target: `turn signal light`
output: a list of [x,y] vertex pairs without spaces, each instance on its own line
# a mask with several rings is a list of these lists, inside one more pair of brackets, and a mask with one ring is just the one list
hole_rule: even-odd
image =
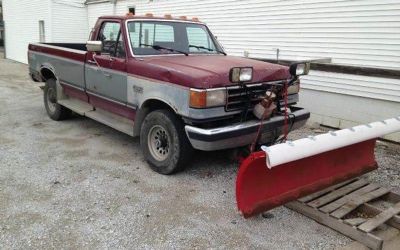
[[195,108],[205,108],[207,104],[207,92],[203,90],[199,90],[191,89],[190,92],[190,107]]
[[190,101],[189,103],[191,108],[209,108],[213,107],[224,106],[226,103],[226,88],[217,88],[213,89],[190,89]]

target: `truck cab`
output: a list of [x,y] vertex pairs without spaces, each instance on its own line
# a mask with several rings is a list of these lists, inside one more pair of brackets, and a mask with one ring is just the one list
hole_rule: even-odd
[[[305,124],[310,115],[308,111],[295,106],[298,101],[300,87],[299,76],[306,73],[309,66],[305,63],[296,64],[289,67],[246,58],[227,55],[222,46],[206,25],[195,18],[191,19],[184,17],[174,18],[169,15],[163,17],[126,15],[128,16],[104,16],[99,18],[91,33],[90,40],[85,44],[30,44],[28,54],[30,74],[35,81],[46,82],[44,94],[45,107],[50,117],[55,120],[65,119],[71,110],[113,127],[132,136],[139,136],[144,156],[154,170],[163,174],[171,174],[183,169],[192,156],[193,149],[209,151],[247,146],[253,143],[273,143],[289,130],[297,129]],[[257,115],[254,110],[265,98],[273,96],[274,107],[267,117]]]

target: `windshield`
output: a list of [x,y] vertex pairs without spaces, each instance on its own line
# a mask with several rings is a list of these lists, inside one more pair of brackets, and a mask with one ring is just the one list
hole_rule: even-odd
[[130,21],[128,24],[128,33],[132,50],[135,55],[149,55],[172,54],[216,54],[223,53],[219,47],[215,43],[208,30],[205,25],[193,23],[177,22],[147,21]]

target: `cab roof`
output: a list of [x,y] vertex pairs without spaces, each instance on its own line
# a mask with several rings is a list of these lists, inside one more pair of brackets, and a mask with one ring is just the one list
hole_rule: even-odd
[[203,24],[197,17],[189,18],[185,16],[181,16],[177,17],[167,14],[163,16],[155,16],[150,13],[148,13],[144,15],[135,15],[131,14],[123,15],[100,16],[99,19],[108,19],[129,20],[133,20],[137,19],[144,20],[142,19],[150,20],[175,21],[187,22]]

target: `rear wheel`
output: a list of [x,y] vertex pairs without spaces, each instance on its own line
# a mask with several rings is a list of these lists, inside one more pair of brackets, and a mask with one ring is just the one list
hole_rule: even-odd
[[71,114],[71,110],[68,109],[64,107],[57,103],[56,79],[48,79],[46,82],[44,90],[44,105],[48,115],[50,118],[57,121],[67,119]]
[[167,175],[175,173],[183,170],[191,155],[193,150],[186,136],[182,122],[175,114],[167,110],[157,110],[148,114],[144,120],[141,127],[140,138],[141,147],[144,155],[151,168],[158,173]]

